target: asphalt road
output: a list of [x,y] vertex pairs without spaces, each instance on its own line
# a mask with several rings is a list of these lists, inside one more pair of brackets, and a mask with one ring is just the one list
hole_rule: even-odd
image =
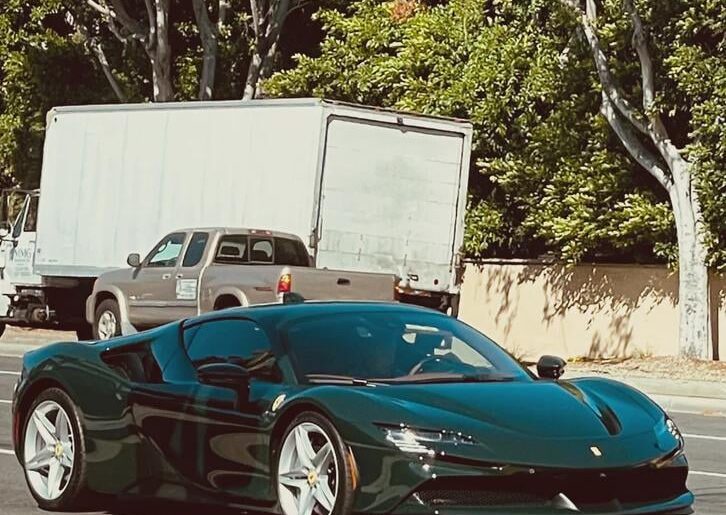
[[[726,515],[726,417],[712,416],[696,413],[673,412],[671,415],[685,435],[686,441],[686,448],[691,470],[688,485],[697,497],[696,514],[701,515]],[[20,359],[15,357],[0,357],[0,515],[23,515],[45,513],[38,509],[27,490],[21,468],[12,452],[10,404],[12,390],[20,369]],[[116,515],[133,515],[165,513],[219,515],[208,508],[170,506],[117,505],[104,512],[84,512],[88,513],[112,513]]]

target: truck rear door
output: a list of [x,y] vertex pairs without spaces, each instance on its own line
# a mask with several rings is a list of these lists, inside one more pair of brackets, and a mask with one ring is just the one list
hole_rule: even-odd
[[465,137],[459,133],[414,128],[341,117],[330,117],[328,127],[317,228],[319,239],[316,258],[318,266],[355,271],[391,273],[408,280],[411,288],[443,292],[454,288],[455,233],[459,203],[466,200],[459,198]]

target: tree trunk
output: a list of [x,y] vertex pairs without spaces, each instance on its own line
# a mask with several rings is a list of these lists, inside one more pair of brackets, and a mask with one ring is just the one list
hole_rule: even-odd
[[154,97],[154,101],[159,102],[165,102],[172,101],[174,97],[171,68],[171,54],[168,36],[168,26],[169,0],[155,0],[155,7],[156,39],[154,47],[151,50],[152,55],[151,60],[153,76]]
[[256,12],[260,5],[255,1],[251,1],[250,5],[253,12],[253,29],[255,33],[255,49],[248,70],[243,93],[243,100],[249,100],[259,97],[261,90],[260,83],[271,74],[273,62],[275,56],[282,27],[290,10],[291,0],[274,0],[268,7],[267,12]]
[[679,261],[679,329],[680,355],[709,360],[713,357],[713,347],[710,318],[710,299],[709,272],[707,264],[707,249],[703,239],[703,231],[699,200],[691,181],[691,164],[679,158],[673,165],[674,184],[670,195],[674,213],[677,234]]
[[[205,0],[193,0],[193,7],[203,49],[203,61],[199,84],[199,100],[209,100],[213,98],[213,93],[215,80],[218,49],[218,29],[211,21],[208,14]],[[222,5],[220,1],[220,23],[223,18]]]

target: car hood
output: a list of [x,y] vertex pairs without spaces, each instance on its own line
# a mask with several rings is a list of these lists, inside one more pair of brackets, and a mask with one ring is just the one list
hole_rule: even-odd
[[677,448],[678,442],[665,428],[663,411],[637,390],[613,381],[594,379],[583,379],[566,382],[534,381],[519,382],[418,384],[383,386],[354,390],[371,401],[357,414],[366,413],[372,423],[397,426],[402,424],[415,428],[461,432],[473,438],[474,445],[439,444],[434,450],[447,456],[488,462],[565,467],[615,467],[647,462],[664,456]]

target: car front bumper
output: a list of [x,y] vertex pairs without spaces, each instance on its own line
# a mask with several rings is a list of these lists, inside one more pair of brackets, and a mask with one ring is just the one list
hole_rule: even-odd
[[388,513],[395,515],[469,515],[494,513],[504,515],[551,515],[573,513],[608,515],[644,515],[648,514],[683,515],[692,513],[693,495],[685,486],[689,466],[684,454],[676,454],[664,465],[663,461],[636,465],[627,468],[579,469],[554,469],[516,465],[493,465],[462,459],[430,459],[420,456],[413,456],[390,449],[366,447],[351,447],[360,478],[356,491],[355,512]]

